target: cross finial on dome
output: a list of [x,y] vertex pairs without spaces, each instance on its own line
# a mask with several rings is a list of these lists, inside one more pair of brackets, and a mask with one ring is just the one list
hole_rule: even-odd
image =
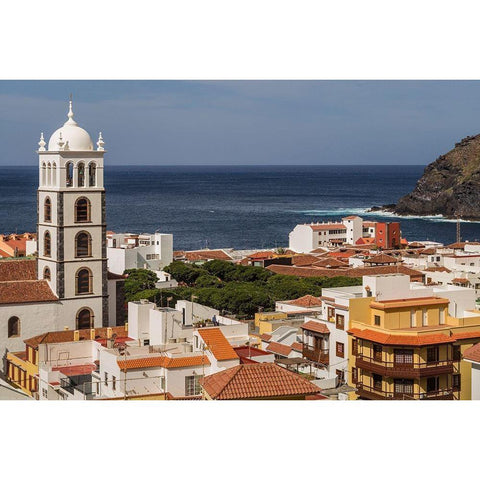
[[73,125],[77,125],[77,123],[73,118],[74,114],[73,111],[73,107],[72,94],[70,94],[69,106],[68,119],[65,123],[64,125],[70,124]]
[[46,143],[44,140],[44,136],[43,132],[41,132],[40,141],[38,143],[39,147],[39,151],[46,151],[45,147]]
[[99,137],[97,143],[97,150],[99,151],[103,151],[104,149],[104,143],[103,139],[102,134],[103,133],[99,132]]

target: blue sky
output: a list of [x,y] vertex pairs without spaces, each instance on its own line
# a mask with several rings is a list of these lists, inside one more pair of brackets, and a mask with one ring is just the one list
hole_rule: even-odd
[[453,147],[455,142],[466,136],[480,133],[480,81],[114,81],[0,81],[0,165],[36,165],[36,150],[40,132],[44,131],[46,140],[65,121],[69,94],[73,93],[75,117],[78,123],[90,133],[95,143],[101,130],[108,152],[106,158],[111,165],[157,164],[162,165],[208,164],[229,165],[274,164],[427,164]]

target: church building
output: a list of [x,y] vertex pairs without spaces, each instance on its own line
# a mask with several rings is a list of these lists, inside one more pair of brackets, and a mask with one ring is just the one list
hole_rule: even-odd
[[[119,275],[109,275],[107,268],[106,241],[106,218],[104,176],[104,143],[100,132],[95,149],[89,133],[75,122],[71,100],[67,121],[51,135],[47,146],[42,133],[39,144],[39,185],[37,193],[37,260],[0,260],[0,355],[2,359],[0,370],[4,370],[6,352],[24,350],[23,340],[45,332],[69,329],[73,330],[112,326],[118,322],[117,312],[113,311],[109,317],[109,288],[114,297],[119,291],[118,287]],[[119,302],[112,298],[110,304],[115,309]]]

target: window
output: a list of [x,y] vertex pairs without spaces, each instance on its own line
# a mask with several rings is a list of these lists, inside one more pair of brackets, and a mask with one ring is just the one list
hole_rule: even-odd
[[397,364],[413,364],[413,349],[395,349],[394,352],[394,363]]
[[427,326],[427,310],[424,308],[422,311],[422,326]]
[[77,316],[76,324],[76,328],[77,330],[84,329],[88,329],[92,328],[93,324],[93,317],[92,313],[89,309],[85,308],[81,310],[80,310]]
[[335,309],[332,307],[328,307],[328,317],[329,319],[335,316]]
[[413,395],[413,386],[414,384],[413,379],[394,379],[394,390],[395,394],[408,395]]
[[48,393],[47,389],[43,388],[42,389],[42,395],[45,399],[46,398],[48,397]]
[[45,267],[44,270],[43,275],[43,279],[46,280],[50,281],[51,279],[51,273],[49,267]]
[[190,376],[186,376],[185,379],[185,396],[199,395],[201,392],[201,388],[199,382],[203,377],[202,375],[194,375]]
[[160,378],[160,388],[164,393],[165,391],[165,378],[164,376]]
[[372,376],[373,382],[373,388],[376,390],[382,390],[382,376],[377,374],[373,374]]
[[96,167],[95,163],[90,163],[89,168],[89,186],[96,186]]
[[150,343],[149,339],[145,339],[143,342],[143,345],[146,346],[150,345]]
[[374,318],[374,323],[376,326],[380,326],[380,323],[381,319],[379,315],[375,315]]
[[51,222],[51,201],[49,197],[47,197],[44,202],[44,221],[47,222]]
[[66,164],[66,186],[68,187],[72,187],[73,185],[73,164],[70,162]]
[[344,315],[337,314],[336,317],[336,328],[342,330],[344,330]]
[[452,386],[455,391],[459,391],[461,388],[461,375],[459,374],[454,374],[452,378]]
[[439,378],[438,376],[436,377],[431,377],[427,378],[427,393],[439,391]]
[[92,275],[90,270],[86,268],[82,268],[77,272],[76,279],[76,295],[83,294],[88,294],[92,293]]
[[373,354],[374,360],[378,361],[382,361],[382,346],[377,344],[373,344]]
[[50,234],[47,230],[44,235],[44,256],[49,257],[51,256],[51,239]]
[[75,242],[75,256],[78,258],[82,258],[91,256],[91,237],[89,233],[85,232],[81,232],[76,235]]
[[343,358],[344,356],[344,344],[340,342],[336,342],[336,356]]
[[338,384],[340,385],[344,383],[344,371],[339,369],[336,369],[337,383]]
[[352,383],[354,383],[354,384],[358,382],[358,371],[356,367],[352,367]]
[[355,337],[353,340],[352,338],[352,354],[354,355],[358,355],[358,341]]
[[8,319],[8,336],[9,338],[14,337],[18,337],[20,334],[20,321],[18,317],[14,316]]
[[104,385],[107,386],[108,386],[108,373],[106,372],[104,372]]
[[77,199],[75,203],[75,223],[91,222],[91,205],[89,200],[84,197],[80,197],[82,198]]
[[413,308],[410,313],[410,326],[411,328],[416,327],[416,312]]
[[116,390],[116,377],[114,376],[112,376],[112,389],[115,390]]
[[454,345],[453,348],[453,361],[460,361],[461,359],[461,349],[460,345]]
[[78,176],[78,187],[84,187],[85,185],[85,166],[83,163],[79,163],[77,168]]
[[428,348],[427,349],[427,363],[434,363],[439,361],[439,348],[437,347],[430,347]]

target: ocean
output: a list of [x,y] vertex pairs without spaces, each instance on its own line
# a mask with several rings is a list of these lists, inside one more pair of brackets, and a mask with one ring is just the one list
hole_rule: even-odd
[[[288,246],[288,233],[299,223],[336,219],[349,214],[357,214],[369,220],[400,219],[402,235],[409,240],[431,240],[449,244],[456,239],[456,222],[438,217],[396,217],[392,215],[366,212],[371,206],[394,203],[403,195],[411,191],[422,174],[424,166],[139,166],[110,166],[106,163],[105,182],[107,194],[107,228],[116,232],[158,232],[174,234],[174,249],[192,249],[230,247],[240,249]],[[32,231],[36,231],[36,191],[38,179],[37,167],[0,167],[0,233]],[[480,222],[467,222],[461,221],[462,240],[480,240]]]

